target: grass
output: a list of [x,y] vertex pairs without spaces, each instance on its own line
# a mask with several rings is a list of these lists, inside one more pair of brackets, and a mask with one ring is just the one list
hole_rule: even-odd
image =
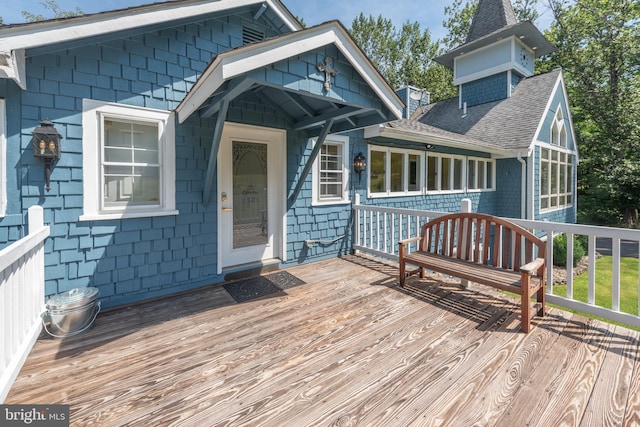
[[[620,258],[620,311],[634,315],[638,315],[638,272],[639,268],[638,259],[634,258]],[[613,258],[610,256],[604,256],[596,261],[595,286],[595,305],[607,308],[612,308],[612,262]],[[586,303],[588,300],[588,273],[586,272],[575,277],[573,283],[573,299]],[[566,296],[566,285],[554,285],[553,290],[553,295]],[[620,324],[606,319],[601,319],[611,323]],[[596,317],[581,313],[580,314],[591,317]],[[562,308],[564,310],[576,312],[575,311]],[[637,327],[632,329],[640,330]],[[623,325],[629,327],[629,325]]]

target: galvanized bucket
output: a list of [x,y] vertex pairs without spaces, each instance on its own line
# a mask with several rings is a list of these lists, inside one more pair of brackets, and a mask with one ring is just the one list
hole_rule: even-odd
[[[92,325],[100,310],[100,303],[97,299],[99,294],[99,290],[93,286],[88,288],[77,288],[52,296],[47,303],[47,310],[43,319],[43,324],[45,329],[50,336],[61,338],[76,335],[87,329]],[[47,320],[50,325],[47,327]]]

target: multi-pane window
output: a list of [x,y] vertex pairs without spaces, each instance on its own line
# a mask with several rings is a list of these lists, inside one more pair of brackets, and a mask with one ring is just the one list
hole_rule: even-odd
[[442,155],[444,156],[429,155],[427,162],[427,191],[459,191],[463,190],[464,182],[464,158],[460,157],[450,156]]
[[470,190],[490,190],[495,188],[494,177],[494,165],[493,161],[486,159],[477,159],[469,158],[467,162],[467,188]]
[[5,215],[7,203],[6,188],[6,133],[7,135],[6,126],[6,117],[5,100],[0,98],[0,218]]
[[405,150],[377,147],[371,147],[369,153],[369,190],[372,195],[398,195],[416,193],[420,193],[423,186],[422,172],[424,155],[420,152],[409,150]]
[[540,175],[540,211],[557,209],[572,205],[573,201],[572,187],[573,171],[573,155],[553,149],[541,148]]
[[567,134],[561,107],[558,106],[557,112],[554,118],[551,128],[551,145],[557,145],[563,147],[567,147]]
[[161,204],[160,181],[160,133],[159,124],[154,122],[149,123],[130,121],[102,116],[104,142],[102,159],[103,203],[103,208],[146,205],[157,205]]
[[348,173],[347,161],[349,150],[348,138],[343,136],[333,135],[329,135],[323,144],[318,155],[314,169],[313,180],[313,199],[315,204],[323,204],[344,203],[349,202],[348,189],[347,183]]
[[343,156],[341,144],[328,143],[324,143],[321,149],[320,158],[319,198],[322,200],[331,199],[342,198],[344,177],[343,172]]
[[475,158],[463,156],[431,153],[425,156],[423,152],[391,148],[371,147],[369,153],[369,192],[373,197],[442,192],[458,192],[467,190],[488,191],[495,190],[495,160],[487,158]]
[[167,215],[175,215],[175,149],[174,118],[172,112],[87,100],[83,101],[83,163],[84,213],[81,219],[86,220]]

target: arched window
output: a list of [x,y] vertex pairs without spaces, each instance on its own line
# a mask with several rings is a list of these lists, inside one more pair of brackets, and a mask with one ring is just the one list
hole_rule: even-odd
[[561,106],[559,105],[554,119],[551,128],[551,139],[550,143],[554,145],[558,145],[563,147],[567,147],[567,136],[565,124]]

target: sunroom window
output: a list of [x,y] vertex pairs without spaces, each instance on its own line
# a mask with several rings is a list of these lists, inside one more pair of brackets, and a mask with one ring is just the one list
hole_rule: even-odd
[[484,159],[479,159],[469,158],[467,164],[467,188],[470,190],[490,190],[495,188],[494,175],[494,164],[492,160]]
[[413,194],[421,194],[423,183],[422,175],[424,154],[419,151],[379,147],[370,147],[369,154],[368,179],[369,177],[369,194],[375,197],[380,196],[393,196]]
[[427,162],[427,191],[462,191],[464,184],[464,157],[440,155],[429,155]]
[[83,101],[83,166],[84,212],[80,219],[88,220],[139,217],[178,214],[175,210],[175,149],[174,118],[172,112],[87,100]]
[[573,196],[572,192],[573,184],[573,155],[553,149],[541,148],[540,191],[540,211],[546,211],[559,209],[573,205]]

